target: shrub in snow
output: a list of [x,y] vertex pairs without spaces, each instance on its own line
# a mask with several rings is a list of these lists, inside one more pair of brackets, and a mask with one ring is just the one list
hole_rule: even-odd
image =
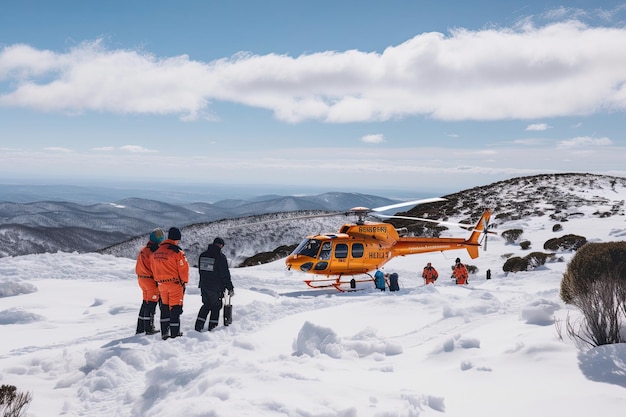
[[572,250],[576,251],[588,242],[585,237],[572,234],[568,234],[561,237],[557,238],[550,239],[544,243],[544,249],[548,250],[557,251],[567,251]]
[[506,244],[512,244],[516,243],[523,233],[523,230],[519,229],[511,229],[509,230],[504,231],[501,235],[505,240]]
[[282,245],[270,252],[264,252],[258,253],[254,255],[243,260],[237,267],[244,267],[258,265],[268,263],[286,257],[293,252],[293,250],[297,247],[297,243],[293,245]]
[[29,393],[21,393],[17,391],[17,387],[10,385],[2,385],[0,388],[0,414],[4,417],[18,417],[23,416],[28,406],[32,399],[32,395]]
[[503,268],[503,272],[513,272],[526,271],[528,268],[528,260],[524,258],[518,257],[511,257],[504,263]]
[[522,250],[526,250],[530,248],[531,242],[527,240],[523,240],[525,241],[520,242],[520,246]]
[[625,341],[620,332],[625,323],[626,315],[626,242],[592,243],[587,244],[580,248],[569,263],[561,281],[560,294],[562,300],[579,308],[583,316],[582,322],[577,326],[568,321],[567,330],[570,335],[592,347],[607,344],[620,343]]
[[529,271],[543,265],[547,262],[556,260],[556,256],[553,254],[538,252],[533,252],[523,257],[512,257],[507,260],[503,266],[503,272],[510,272]]
[[525,257],[528,261],[530,269],[534,269],[535,268],[543,265],[549,261],[554,261],[556,257],[554,254],[539,252],[533,252]]
[[552,227],[552,231],[555,232],[561,231],[563,228],[561,224],[556,224]]

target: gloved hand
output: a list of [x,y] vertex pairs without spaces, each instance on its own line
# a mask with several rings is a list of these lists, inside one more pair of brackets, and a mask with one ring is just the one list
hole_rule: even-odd
[[232,289],[228,291],[228,295],[231,297],[235,295],[234,289]]

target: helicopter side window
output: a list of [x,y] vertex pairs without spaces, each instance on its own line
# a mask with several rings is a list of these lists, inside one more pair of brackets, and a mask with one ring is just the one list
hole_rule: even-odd
[[338,243],[335,246],[335,257],[338,258],[347,258],[348,254],[348,244]]
[[298,254],[311,257],[316,257],[320,247],[320,242],[314,239],[310,239],[305,243],[299,251]]
[[324,242],[322,245],[322,249],[320,253],[320,259],[322,260],[326,260],[330,259],[330,257],[332,246],[331,242]]
[[352,250],[351,252],[352,258],[362,258],[364,253],[364,245],[361,243],[354,243],[352,246]]

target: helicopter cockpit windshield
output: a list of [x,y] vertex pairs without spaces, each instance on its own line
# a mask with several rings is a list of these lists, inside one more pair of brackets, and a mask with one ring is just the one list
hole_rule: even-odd
[[319,251],[320,245],[320,241],[316,239],[307,239],[309,238],[303,240],[300,244],[292,253],[293,254],[306,256],[316,258]]

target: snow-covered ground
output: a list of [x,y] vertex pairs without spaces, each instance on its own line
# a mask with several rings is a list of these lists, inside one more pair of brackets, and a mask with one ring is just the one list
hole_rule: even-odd
[[[185,417],[216,416],[446,416],[515,417],[542,416],[618,416],[626,410],[626,343],[589,349],[577,346],[564,331],[565,320],[577,321],[579,312],[559,299],[560,280],[572,253],[562,253],[563,262],[549,263],[534,271],[506,275],[502,270],[506,253],[521,256],[542,249],[545,240],[571,233],[585,236],[590,241],[622,240],[626,230],[624,215],[600,219],[589,214],[563,223],[564,230],[555,233],[547,216],[501,224],[497,232],[520,227],[533,247],[525,252],[517,245],[507,245],[500,236],[490,238],[488,250],[472,261],[463,250],[393,259],[384,269],[400,273],[401,291],[393,293],[371,289],[350,293],[307,289],[299,273],[285,270],[283,262],[232,270],[235,288],[233,324],[210,332],[196,333],[192,326],[201,303],[195,268],[191,273],[182,319],[183,337],[164,341],[158,336],[134,335],[141,298],[132,260],[108,255],[63,253],[0,258],[0,384],[13,385],[34,395],[27,416],[118,416]],[[479,268],[468,286],[455,286],[448,277],[455,257]],[[437,284],[425,287],[419,274],[428,261],[441,272]],[[487,268],[492,272],[492,280],[485,280]],[[450,231],[448,235],[463,236],[464,232]]]

